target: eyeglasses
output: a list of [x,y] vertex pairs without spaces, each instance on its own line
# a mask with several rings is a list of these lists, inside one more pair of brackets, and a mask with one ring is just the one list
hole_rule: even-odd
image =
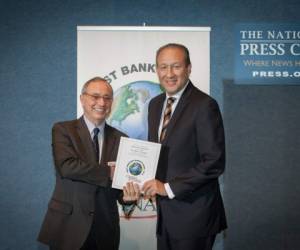
[[102,95],[94,94],[93,95],[88,93],[83,93],[83,95],[87,95],[89,97],[95,102],[101,99],[103,99],[104,102],[108,102],[112,101],[113,98],[110,96],[103,95],[102,97]]

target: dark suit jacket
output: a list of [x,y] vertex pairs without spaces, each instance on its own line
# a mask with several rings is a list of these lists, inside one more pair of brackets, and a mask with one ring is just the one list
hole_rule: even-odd
[[[225,163],[225,145],[223,124],[220,112],[216,101],[209,96],[199,90],[190,82],[183,93],[169,123],[164,141],[162,143],[162,149],[157,172],[156,178],[164,182],[168,182],[175,196],[174,200],[167,197],[158,197],[158,221],[157,232],[159,235],[162,223],[166,228],[169,233],[171,238],[180,239],[185,239],[195,237],[205,237],[219,232],[226,227],[225,213],[222,198],[220,192],[218,178],[224,171]],[[161,94],[150,101],[149,107],[148,120],[149,130],[148,139],[154,142],[158,142],[158,131],[163,105],[165,98],[165,94]]]
[[80,249],[88,235],[93,221],[94,220],[99,237],[99,241],[105,246],[103,249],[118,249],[119,241],[119,217],[116,199],[121,200],[122,192],[111,188],[110,174],[109,169],[106,165],[108,161],[115,161],[116,159],[120,137],[126,135],[106,124],[105,127],[105,135],[102,152],[101,163],[99,164],[96,159],[96,154],[90,134],[82,116],[80,119],[54,124],[52,131],[52,143],[53,155],[56,173],[56,185],[51,199],[49,203],[47,212],[39,235],[38,240],[54,248],[65,250],[73,250]]

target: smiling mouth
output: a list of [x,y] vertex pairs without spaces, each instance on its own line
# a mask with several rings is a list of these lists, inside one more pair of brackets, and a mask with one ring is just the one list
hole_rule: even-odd
[[169,85],[175,85],[177,82],[177,80],[166,80],[166,83]]
[[101,108],[94,108],[92,109],[98,113],[104,113],[107,111],[105,109]]
[[169,77],[164,79],[168,82],[173,82],[177,81],[177,78],[175,77]]

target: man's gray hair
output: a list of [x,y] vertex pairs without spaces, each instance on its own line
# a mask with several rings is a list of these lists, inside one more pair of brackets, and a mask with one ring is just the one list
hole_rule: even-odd
[[110,87],[112,91],[113,94],[113,90],[111,86],[107,81],[106,79],[98,76],[95,77],[89,80],[85,83],[84,84],[81,90],[81,94],[85,94],[88,87],[90,83],[95,82],[106,82],[109,87],[110,85]]

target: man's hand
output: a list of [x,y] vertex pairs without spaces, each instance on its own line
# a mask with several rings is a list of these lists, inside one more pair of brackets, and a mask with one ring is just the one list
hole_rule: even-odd
[[153,179],[152,180],[146,181],[143,186],[142,189],[142,190],[144,193],[144,197],[146,198],[153,197],[157,194],[161,196],[167,196],[167,193],[164,186],[164,183],[160,182],[159,180]]
[[128,182],[123,188],[123,201],[126,202],[137,201],[140,197],[140,189],[138,184],[132,182]]

